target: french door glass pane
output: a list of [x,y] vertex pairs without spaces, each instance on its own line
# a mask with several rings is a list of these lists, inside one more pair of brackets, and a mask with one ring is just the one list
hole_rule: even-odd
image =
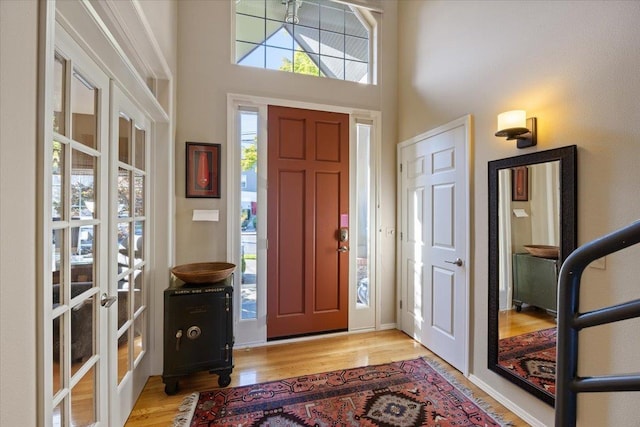
[[71,392],[71,425],[75,427],[84,426],[92,426],[96,421],[96,403],[95,399],[96,383],[96,367],[94,364],[78,383],[74,387]]
[[54,310],[59,304],[64,303],[64,268],[63,268],[66,258],[64,251],[64,231],[60,229],[52,230],[52,262],[51,266],[52,270],[52,285],[53,289],[52,302]]
[[124,217],[128,217],[131,215],[130,202],[130,172],[123,168],[118,168],[118,181],[117,185],[118,193],[118,217],[122,218]]
[[93,85],[76,70],[74,70],[71,86],[72,134],[73,139],[91,148],[96,148],[97,124],[96,112],[97,96],[98,91],[93,86]]
[[118,340],[118,376],[117,383],[120,384],[129,370],[129,345],[128,347],[129,339],[129,332],[130,328],[127,328]]
[[63,359],[61,337],[63,336],[62,331],[61,315],[53,320],[52,350],[53,358],[52,368],[53,370],[52,374],[53,384],[53,396],[62,389],[63,364],[62,363]]
[[[130,250],[129,252],[130,244],[130,223],[124,222],[118,224],[118,252],[117,256],[118,268],[118,274],[122,273],[130,267],[130,262],[129,258]],[[121,288],[121,284],[119,284],[118,288]]]
[[120,113],[119,120],[118,145],[118,161],[129,164],[130,162],[131,140],[131,134],[132,124],[130,119],[124,115]]
[[257,229],[257,213],[258,208],[257,201],[257,133],[258,117],[256,112],[242,111],[241,116],[241,181],[243,185],[241,193],[241,216],[240,220],[241,230],[241,319],[255,319],[257,315],[256,307],[257,265],[256,235]]
[[134,215],[137,216],[145,216],[144,203],[145,192],[144,194],[145,186],[145,176],[141,174],[136,173],[134,179],[134,198],[135,196]]
[[62,426],[62,420],[64,416],[65,399],[64,399],[53,409],[52,418],[52,426],[54,427],[58,427]]
[[65,135],[65,105],[66,83],[66,61],[61,57],[55,54],[54,65],[54,81],[53,110],[53,131]]
[[145,142],[146,134],[145,130],[135,127],[135,167],[140,170],[145,171]]
[[142,353],[144,349],[144,317],[145,313],[143,312],[135,319],[134,324],[134,331],[133,354],[133,359],[135,362]]
[[90,219],[95,218],[95,204],[96,164],[96,159],[92,156],[77,150],[72,150],[71,191],[71,219]]
[[65,205],[65,177],[64,173],[65,169],[65,157],[66,145],[57,141],[53,141],[52,158],[52,218],[54,221],[64,219]]
[[136,221],[134,224],[134,238],[133,236],[134,244],[134,257],[135,261],[134,265],[138,264],[144,260],[144,248],[143,244],[144,238],[144,222],[140,221]]
[[118,319],[117,323],[119,330],[125,324],[130,317],[129,298],[129,286],[132,274],[128,274],[119,282],[118,293],[118,302],[117,300],[118,308]]
[[82,302],[71,310],[71,357],[72,365],[71,372],[73,376],[81,367],[83,363],[95,353],[95,321],[94,317],[96,306],[96,294]]
[[134,272],[134,290],[133,288],[134,296],[134,312],[136,312],[142,307],[143,303],[143,299],[144,273],[142,269],[136,269]]
[[76,296],[92,287],[94,282],[94,265],[95,261],[93,255],[93,240],[94,226],[84,226],[80,227],[75,227],[70,229],[72,244],[72,251],[70,267],[71,278],[71,298]]

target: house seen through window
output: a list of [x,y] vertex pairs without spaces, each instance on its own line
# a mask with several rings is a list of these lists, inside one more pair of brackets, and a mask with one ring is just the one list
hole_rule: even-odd
[[235,61],[239,65],[278,70],[363,83],[371,83],[370,63],[371,29],[361,12],[356,7],[330,0],[236,0],[235,26],[236,30]]

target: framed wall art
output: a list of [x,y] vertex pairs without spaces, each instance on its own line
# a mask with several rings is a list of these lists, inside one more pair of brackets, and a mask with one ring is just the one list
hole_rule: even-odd
[[186,198],[221,198],[220,183],[221,153],[221,144],[214,144],[194,142],[186,142]]
[[521,167],[516,167],[512,169],[512,201],[528,201],[528,168],[525,166]]

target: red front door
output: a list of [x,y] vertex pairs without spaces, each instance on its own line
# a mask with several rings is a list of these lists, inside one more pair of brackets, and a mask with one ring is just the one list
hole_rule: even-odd
[[348,225],[349,185],[349,117],[345,114],[269,106],[268,115],[268,180],[267,339],[346,329],[348,325],[348,252],[344,250],[350,242],[340,242],[340,227]]

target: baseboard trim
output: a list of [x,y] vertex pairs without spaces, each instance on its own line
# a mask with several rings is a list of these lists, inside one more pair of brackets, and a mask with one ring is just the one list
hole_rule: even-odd
[[468,376],[469,380],[516,415],[533,427],[548,427],[548,426],[527,412],[525,411],[512,401],[497,391],[492,387],[478,377],[472,374]]

